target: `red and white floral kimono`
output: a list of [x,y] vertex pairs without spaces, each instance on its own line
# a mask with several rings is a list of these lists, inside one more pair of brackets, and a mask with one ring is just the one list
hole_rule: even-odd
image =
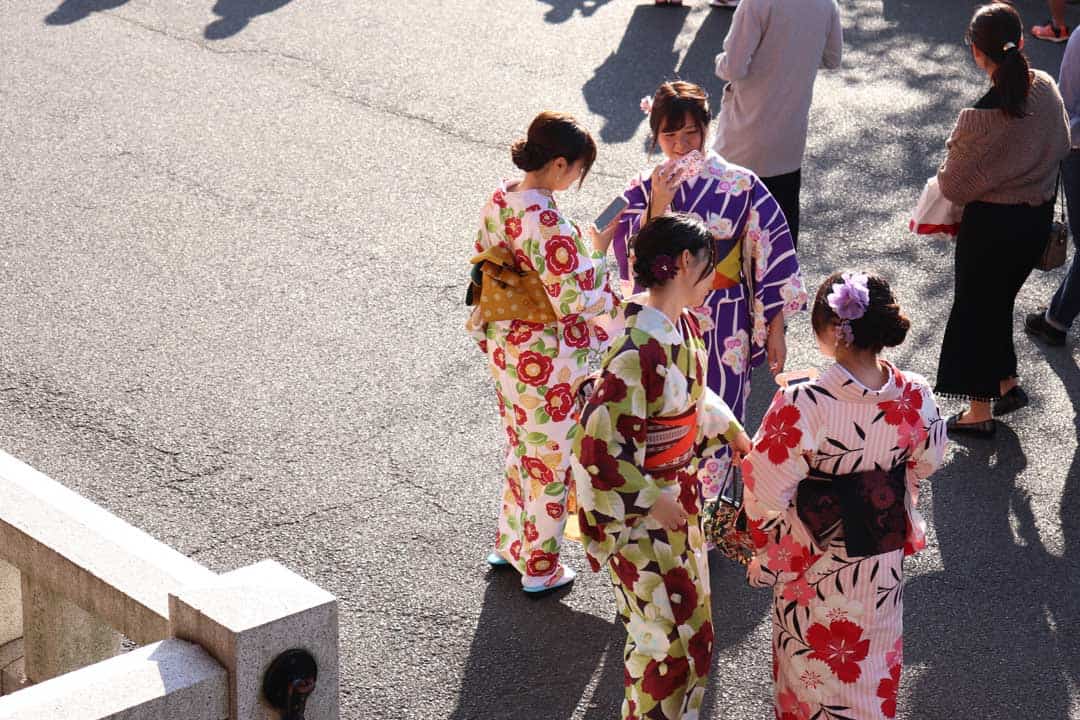
[[[864,387],[839,365],[834,363],[818,380],[779,390],[755,438],[754,448],[743,463],[746,510],[757,553],[747,572],[751,585],[774,587],[773,666],[776,717],[780,720],[840,719],[869,720],[894,717],[902,663],[903,557],[925,548],[925,522],[916,509],[919,483],[940,467],[947,437],[930,385],[920,376],[904,373],[889,364],[889,379],[879,391]],[[843,501],[859,503],[857,512],[842,511],[840,501],[811,502],[813,488],[854,487],[853,479],[881,478],[882,482],[862,485]],[[891,522],[881,534],[886,552],[862,555],[851,552],[855,537]]]

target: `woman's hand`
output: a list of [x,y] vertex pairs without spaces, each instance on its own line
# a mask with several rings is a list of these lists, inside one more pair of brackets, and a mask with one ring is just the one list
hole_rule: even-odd
[[648,211],[648,220],[663,215],[666,209],[670,205],[681,182],[674,170],[669,171],[670,175],[665,174],[665,162],[655,168],[651,176],[651,193]]
[[770,371],[774,376],[782,372],[785,366],[787,351],[783,313],[777,313],[769,325],[766,343],[767,358]]
[[665,528],[673,531],[679,529],[687,524],[688,515],[675,497],[663,492],[651,507],[648,514]]
[[602,255],[606,255],[614,236],[619,221],[624,211],[622,211],[602,230],[598,229],[595,224],[590,225],[589,230],[590,237],[594,250]]
[[752,450],[752,444],[750,439],[745,431],[741,431],[730,443],[733,457],[733,462],[741,466],[742,459]]

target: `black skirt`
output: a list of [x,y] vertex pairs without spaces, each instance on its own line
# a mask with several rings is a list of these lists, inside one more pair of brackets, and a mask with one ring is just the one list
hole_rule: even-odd
[[989,402],[1000,397],[999,382],[1017,376],[1017,363],[1013,341],[1013,319],[1015,298],[1045,249],[1052,220],[1054,201],[1039,206],[1009,205],[981,202],[970,203],[965,208],[956,240],[954,300],[947,324],[940,357],[935,392],[941,395]]

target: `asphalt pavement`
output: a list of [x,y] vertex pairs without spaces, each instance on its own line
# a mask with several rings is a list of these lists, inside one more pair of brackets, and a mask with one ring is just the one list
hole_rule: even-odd
[[[583,572],[572,588],[539,600],[523,596],[512,573],[490,572],[482,561],[494,536],[503,443],[488,372],[465,332],[462,295],[479,210],[500,177],[513,175],[508,148],[542,108],[569,110],[595,130],[600,157],[584,188],[559,197],[570,216],[590,220],[649,160],[639,98],[675,75],[701,83],[717,98],[722,86],[711,70],[732,16],[698,1],[678,9],[625,0],[334,2],[330,0],[15,0],[5,5],[0,35],[0,446],[218,572],[273,557],[341,597],[343,718],[582,719],[616,718],[621,697],[621,629],[605,576],[589,574],[579,547],[569,546],[567,560]],[[1048,298],[1063,272],[1033,274],[1017,300],[1017,352],[1032,406],[1008,419],[993,441],[957,441],[920,502],[932,526],[929,550],[909,560],[901,718],[1080,718],[1080,369],[1075,338],[1063,350],[1038,347],[1019,331],[1022,314]],[[844,0],[844,68],[819,76],[805,164],[800,258],[810,287],[839,267],[875,268],[890,278],[915,327],[895,362],[933,378],[952,287],[951,245],[907,233],[908,212],[937,164],[958,111],[978,98],[986,84],[961,41],[974,3],[955,0]],[[717,558],[712,581],[717,650],[704,718],[770,718],[768,594],[747,588],[735,568]],[[805,317],[792,324],[790,368],[820,364]],[[1033,63],[1056,74],[1063,47],[1027,39]],[[773,390],[766,373],[758,374],[749,418],[754,427]],[[1047,16],[1041,0],[1017,2],[1029,25]]]

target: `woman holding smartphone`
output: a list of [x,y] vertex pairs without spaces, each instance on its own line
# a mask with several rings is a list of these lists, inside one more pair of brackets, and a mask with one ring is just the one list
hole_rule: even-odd
[[[623,196],[629,204],[617,222],[613,245],[625,291],[634,286],[627,241],[649,220],[675,211],[695,215],[703,221],[714,239],[715,276],[705,306],[711,327],[704,334],[708,353],[708,386],[722,398],[742,423],[750,384],[751,368],[767,360],[772,374],[782,372],[786,357],[784,326],[786,317],[805,309],[807,298],[787,222],[775,199],[752,171],[729,163],[714,152],[703,154],[711,115],[705,91],[695,84],[680,81],[662,83],[651,100],[642,102],[648,112],[654,147],[659,146],[667,159],[648,175],[635,176]],[[705,488],[706,497],[716,497],[725,471],[713,473]],[[726,465],[726,454],[719,458]]]
[[525,175],[516,181],[500,183],[485,206],[475,244],[477,254],[501,246],[513,254],[518,273],[537,273],[547,292],[555,319],[549,323],[516,319],[484,321],[481,313],[475,311],[467,325],[487,356],[508,441],[501,509],[496,544],[487,561],[493,566],[512,565],[521,575],[525,592],[544,592],[572,582],[576,573],[560,563],[560,551],[566,522],[571,434],[575,424],[573,390],[587,373],[589,353],[605,349],[610,338],[601,325],[616,317],[619,301],[610,288],[603,259],[615,228],[602,233],[592,228],[587,242],[575,223],[560,212],[553,194],[583,181],[596,157],[596,145],[588,130],[570,115],[545,111],[532,120],[527,137],[512,145],[512,161]]

